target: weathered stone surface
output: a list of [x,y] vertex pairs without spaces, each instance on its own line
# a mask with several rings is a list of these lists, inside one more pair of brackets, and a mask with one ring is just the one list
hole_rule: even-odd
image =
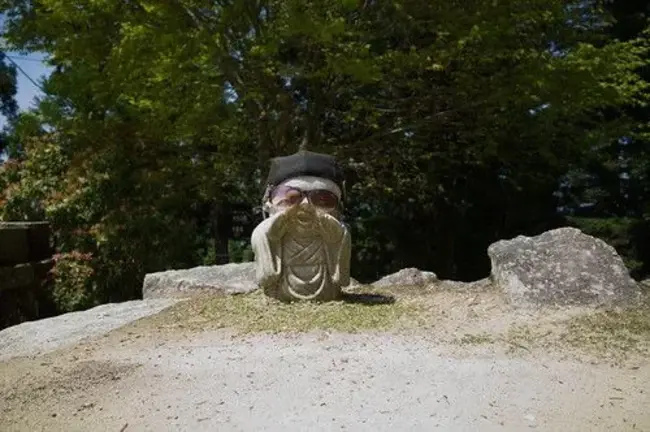
[[158,298],[176,298],[189,297],[199,294],[213,293],[218,294],[238,294],[251,292],[257,289],[255,262],[247,263],[234,263],[212,266],[204,266],[181,270],[175,270],[146,274],[143,286],[143,299]]
[[256,280],[267,296],[286,302],[307,300],[318,301],[329,301],[341,299],[342,287],[349,285],[350,275],[351,238],[347,227],[333,216],[307,203],[294,206],[274,214],[260,223],[253,232],[251,240],[257,266]]
[[329,301],[342,299],[342,288],[350,285],[351,236],[347,226],[340,221],[341,200],[344,193],[343,171],[333,156],[306,151],[303,146],[300,151],[292,155],[272,159],[267,182],[267,188],[262,199],[264,209],[270,216],[257,225],[251,234],[251,244],[257,265],[256,280],[266,295],[285,302],[302,301]]
[[405,268],[395,273],[388,275],[373,283],[371,285],[375,287],[384,287],[393,285],[416,286],[424,286],[439,281],[435,273],[427,271],[423,271],[416,268]]
[[20,264],[15,266],[5,267],[0,267],[0,291],[8,290],[28,286],[33,283],[35,278],[34,269],[31,264]]
[[172,299],[161,299],[159,300],[131,301],[120,303],[111,303],[102,305],[83,311],[69,313],[50,318],[21,323],[0,331],[0,362],[20,356],[43,354],[61,348],[75,344],[85,339],[102,335],[139,319],[156,314],[179,301]]
[[457,292],[468,291],[475,292],[479,292],[493,289],[493,283],[492,279],[488,277],[480,280],[468,282],[449,280],[441,280],[435,285],[440,289],[445,289],[452,290]]
[[640,299],[639,285],[631,278],[627,269],[615,249],[599,239],[583,234],[580,230],[573,228],[562,228],[546,232],[536,237],[519,236],[511,240],[503,240],[493,244],[487,249],[492,265],[492,277],[497,287],[503,290],[513,305],[520,307],[531,307],[547,305],[578,305],[589,306],[634,304]]

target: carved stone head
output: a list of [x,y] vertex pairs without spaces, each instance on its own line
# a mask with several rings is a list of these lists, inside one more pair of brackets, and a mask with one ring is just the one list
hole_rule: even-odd
[[340,297],[341,287],[349,285],[350,236],[346,226],[339,220],[344,190],[342,171],[332,156],[305,151],[300,151],[293,155],[272,159],[262,206],[269,216],[255,228],[252,237],[252,244],[257,266],[257,278],[260,285],[268,295],[284,301],[305,300],[332,300]]
[[271,215],[299,204],[303,206],[311,205],[315,210],[327,213],[338,218],[341,210],[344,190],[344,182],[342,172],[336,161],[332,156],[306,151],[300,151],[292,155],[272,159],[270,171],[267,180],[267,187],[263,200],[263,208]]

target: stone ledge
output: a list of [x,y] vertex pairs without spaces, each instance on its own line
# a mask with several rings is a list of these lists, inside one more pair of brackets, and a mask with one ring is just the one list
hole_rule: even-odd
[[188,269],[167,271],[147,274],[144,279],[143,294],[143,299],[162,298],[174,298],[191,297],[196,295],[208,293],[217,294],[235,294],[251,292],[258,289],[255,279],[255,263],[233,263],[222,265],[196,267]]

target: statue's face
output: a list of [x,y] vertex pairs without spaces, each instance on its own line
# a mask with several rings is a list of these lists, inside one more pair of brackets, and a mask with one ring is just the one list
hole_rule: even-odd
[[299,178],[290,179],[280,184],[272,190],[269,199],[268,206],[272,214],[297,207],[307,211],[310,209],[320,212],[331,214],[335,213],[339,208],[341,193],[340,189],[335,183],[328,180],[317,177],[297,177]]

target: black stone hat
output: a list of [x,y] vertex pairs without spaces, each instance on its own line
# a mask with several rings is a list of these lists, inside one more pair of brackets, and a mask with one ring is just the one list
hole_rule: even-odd
[[288,179],[299,176],[313,176],[328,179],[335,183],[343,190],[343,186],[344,180],[343,171],[333,156],[304,150],[301,150],[289,156],[278,157],[271,159],[271,164],[269,174],[267,180],[268,185],[275,186]]

